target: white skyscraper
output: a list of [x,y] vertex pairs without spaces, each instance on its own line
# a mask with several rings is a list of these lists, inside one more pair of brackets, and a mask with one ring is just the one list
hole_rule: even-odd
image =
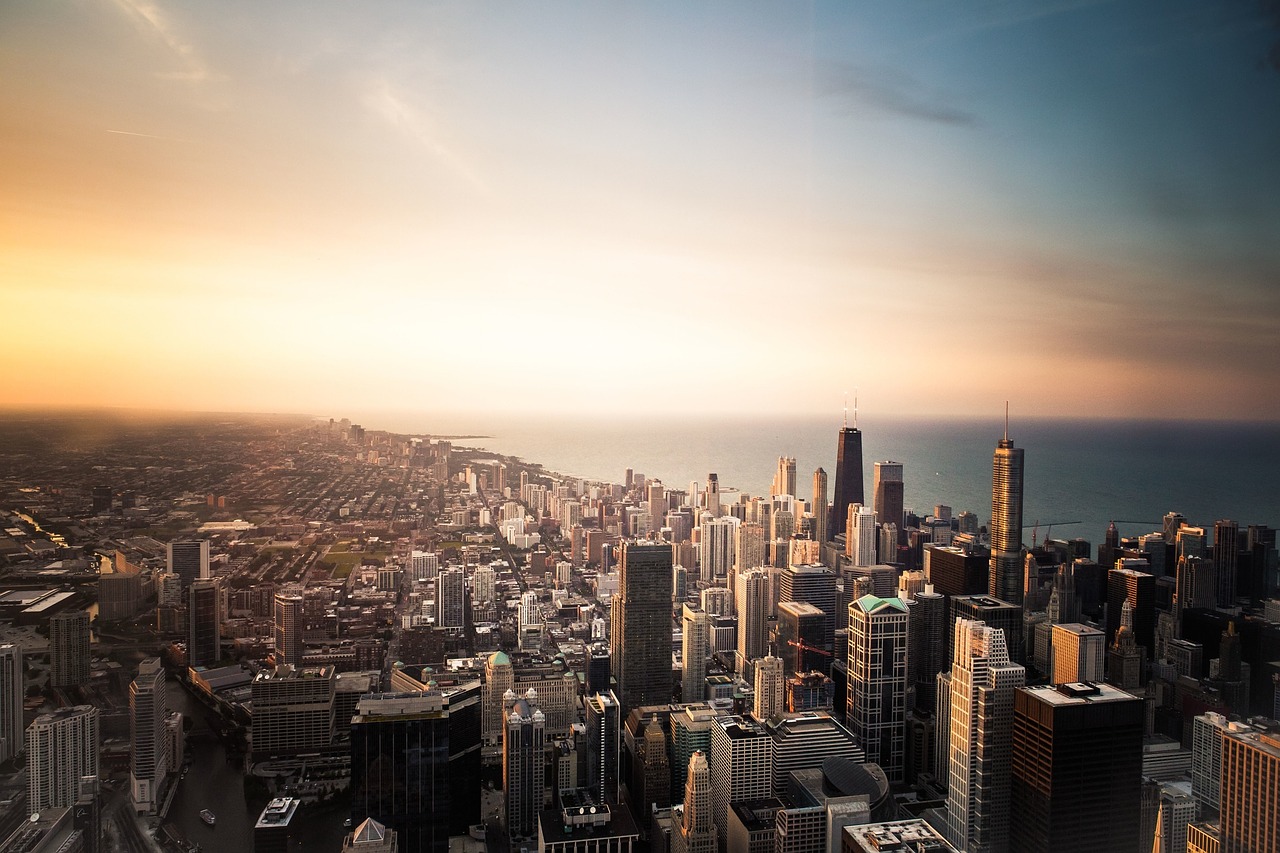
[[877,541],[875,515],[874,510],[870,507],[852,503],[849,507],[846,531],[846,555],[855,567],[869,567],[877,564]]
[[954,627],[954,652],[950,683],[949,737],[950,741],[947,796],[947,835],[950,843],[967,853],[1002,853],[1008,849],[1012,752],[1013,710],[1015,690],[1025,684],[1025,668],[1010,662],[1004,632],[980,621],[958,618]]
[[7,762],[23,750],[23,657],[20,647],[14,644],[0,644],[0,762]]
[[754,670],[754,717],[763,722],[785,710],[785,682],[782,659],[769,655],[756,660]]
[[699,554],[700,576],[707,583],[724,582],[735,562],[736,537],[739,520],[732,516],[714,517],[709,511],[702,516],[700,527]]
[[140,663],[138,675],[130,686],[131,750],[131,794],[135,809],[141,813],[154,813],[159,803],[161,787],[168,768],[166,720],[167,711],[165,673],[159,658],[147,658]]
[[762,569],[754,569],[737,576],[736,593],[738,619],[737,670],[740,675],[746,673],[748,665],[756,659],[764,657],[768,651],[768,619],[771,602],[769,573]]
[[710,756],[711,787],[714,810],[713,816],[723,851],[728,823],[728,812],[730,803],[767,797],[773,794],[773,741],[765,727],[753,719],[737,716],[723,716],[715,719],[711,725]]
[[683,607],[682,622],[682,700],[687,703],[704,701],[705,696],[705,686],[708,652],[708,614],[699,607],[685,603]]
[[28,787],[27,810],[33,813],[56,807],[71,807],[79,795],[82,777],[99,775],[99,710],[91,705],[79,705],[59,709],[36,718],[26,732]]
[[473,602],[477,604],[495,601],[495,572],[490,566],[477,566],[473,574]]

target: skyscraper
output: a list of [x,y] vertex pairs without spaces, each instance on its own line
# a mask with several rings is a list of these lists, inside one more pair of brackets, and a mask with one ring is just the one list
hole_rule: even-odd
[[1244,732],[1225,732],[1222,736],[1222,762],[1220,828],[1222,853],[1278,853],[1280,849],[1280,728],[1274,727],[1266,731]]
[[130,686],[131,764],[130,780],[133,805],[138,812],[154,813],[159,803],[162,783],[168,769],[167,752],[165,672],[159,658],[146,658],[140,663],[138,675]]
[[772,484],[771,495],[796,495],[796,458],[783,456],[778,459],[775,475]]
[[20,647],[14,644],[0,644],[0,763],[9,761],[23,750],[23,655]]
[[736,658],[737,670],[740,675],[746,675],[751,662],[767,655],[769,638],[767,625],[771,602],[771,580],[768,571],[761,569],[752,569],[737,577],[736,592],[738,619],[738,638]]
[[538,816],[542,809],[545,792],[545,718],[532,695],[516,700],[507,715],[503,751],[503,782],[506,795],[507,830],[513,847],[519,846],[519,842],[535,839],[538,833]]
[[813,473],[812,504],[812,510],[814,526],[812,533],[813,540],[819,543],[825,543],[828,539],[828,530],[830,519],[830,509],[828,499],[828,479],[825,470],[820,467]]
[[874,463],[873,482],[873,505],[876,522],[882,524],[891,523],[901,528],[903,524],[904,496],[903,465],[899,462],[884,461]]
[[806,673],[816,670],[826,673],[830,670],[831,657],[826,644],[826,632],[829,615],[809,602],[785,600],[779,602],[777,629],[777,654],[783,662],[784,677],[789,678],[798,673]]
[[215,664],[221,659],[220,638],[220,593],[218,581],[210,579],[198,579],[191,584],[188,590],[188,666],[193,667],[207,667]]
[[689,762],[685,788],[683,811],[680,822],[671,835],[671,853],[715,853],[717,842],[717,828],[713,815],[711,774],[705,751],[698,750],[693,753]]
[[1107,607],[1107,639],[1109,644],[1113,642],[1121,623],[1121,611],[1126,599],[1132,609],[1133,630],[1136,643],[1143,648],[1147,659],[1152,659],[1154,655],[1156,611],[1155,600],[1155,576],[1132,568],[1114,568],[1107,573],[1108,590]]
[[1018,818],[1011,826],[1009,853],[1073,853],[1084,850],[1100,853],[1130,853],[1138,849],[1144,715],[1142,700],[1108,685],[1071,684],[1017,689],[1014,701],[1013,753],[1011,809]]
[[856,424],[856,404],[854,427],[849,427],[847,421],[838,433],[837,462],[835,475],[834,496],[831,512],[830,534],[844,530],[850,504],[865,504],[862,462],[862,435]]
[[[792,565],[780,573],[777,601],[805,602],[819,608],[825,614],[821,649],[831,651],[834,639],[834,632],[837,627],[845,627],[843,623],[848,615],[837,613],[837,577],[831,569],[821,564]],[[820,668],[825,672],[829,667],[823,664]]]
[[28,788],[27,811],[38,812],[57,807],[71,807],[79,797],[82,777],[99,775],[99,710],[89,704],[63,708],[38,716],[26,730]]
[[210,578],[209,555],[209,542],[205,540],[171,541],[167,546],[167,571],[176,575],[181,579],[182,589],[186,589],[196,580]]
[[849,506],[846,522],[846,555],[854,567],[869,567],[877,564],[877,545],[875,511],[870,507],[855,503]]
[[274,595],[275,656],[277,664],[287,664],[300,668],[303,660],[303,597],[298,592],[282,590]]
[[462,569],[454,567],[442,570],[437,577],[436,583],[437,627],[456,634],[462,633],[465,628],[466,611],[465,600],[465,577]]
[[771,795],[773,782],[773,744],[766,728],[753,719],[732,715],[715,718],[711,726],[710,751],[709,759],[714,820],[722,851],[727,831],[729,804],[740,801],[760,799]]
[[89,615],[87,611],[64,611],[51,617],[49,621],[50,679],[49,684],[53,687],[71,687],[87,684],[90,676],[90,636]]
[[1077,623],[1065,623],[1051,626],[1052,659],[1050,683],[1057,684],[1080,682],[1100,682],[1104,680],[1106,652],[1104,633],[1095,628]]
[[683,605],[682,620],[682,685],[681,697],[683,702],[699,702],[704,700],[708,652],[708,616],[699,606],[687,603]]
[[784,677],[782,659],[768,655],[756,660],[754,671],[754,716],[762,722],[785,710]]
[[722,584],[735,564],[735,556],[738,527],[741,522],[733,516],[713,517],[705,513],[701,519],[699,535],[699,569],[702,580],[709,584],[714,583]]
[[991,556],[988,593],[1001,600],[1017,604],[1022,603],[1022,534],[1024,450],[1016,447],[1008,436],[1006,415],[1006,428],[1004,437],[998,442],[993,458],[992,501],[992,521],[990,531]]
[[1216,591],[1217,607],[1236,607],[1237,587],[1237,569],[1239,546],[1239,527],[1236,521],[1226,519],[1221,519],[1214,522],[1213,566],[1216,583]]
[[478,684],[473,683],[452,691],[369,695],[361,699],[351,725],[351,819],[357,826],[370,816],[397,833],[400,853],[446,853],[449,836],[465,834],[468,826],[480,821],[480,700]]
[[1010,821],[1010,778],[1012,755],[1012,723],[1015,690],[1025,684],[1025,668],[1010,661],[1003,631],[975,621],[957,619],[955,625],[949,720],[950,757],[946,815],[948,840],[959,849],[975,853],[994,853],[1007,850]]
[[621,721],[619,704],[616,695],[612,691],[586,697],[587,777],[586,786],[591,792],[597,803],[619,803],[619,765],[621,750]]
[[671,656],[672,652],[671,585],[672,554],[670,544],[650,545],[631,542],[621,544],[620,573],[620,592],[614,595],[611,607],[611,655],[617,681],[617,691],[624,713],[637,707],[669,703],[672,691]]
[[865,750],[867,760],[879,765],[891,782],[902,782],[905,764],[905,737],[909,612],[906,604],[899,598],[882,599],[868,594],[849,605],[848,648],[847,725]]
[[718,475],[713,472],[708,474],[706,484],[706,509],[714,517],[719,517],[721,514],[721,510]]

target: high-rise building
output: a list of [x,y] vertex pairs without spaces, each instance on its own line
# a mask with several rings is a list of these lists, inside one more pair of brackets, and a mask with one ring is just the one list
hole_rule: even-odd
[[396,832],[400,853],[447,853],[449,835],[465,835],[468,827],[480,821],[480,754],[479,729],[480,699],[478,685],[474,682],[451,691],[429,690],[421,693],[371,694],[360,700],[351,727],[351,821],[358,826],[369,817]]
[[873,505],[876,522],[882,524],[893,524],[900,528],[903,524],[904,496],[903,465],[899,462],[884,461],[874,463],[873,482]]
[[855,418],[853,427],[849,427],[847,421],[838,433],[837,460],[833,500],[829,533],[833,534],[837,531],[843,531],[848,515],[848,507],[852,504],[865,504],[862,458],[862,435],[857,426],[855,405]]
[[716,826],[721,848],[723,852],[728,824],[729,804],[737,801],[760,799],[771,795],[773,782],[773,742],[765,726],[752,719],[738,716],[722,716],[715,719],[711,726],[710,759],[711,784],[713,803],[713,820]]
[[481,719],[482,739],[486,746],[500,745],[504,736],[505,719],[503,701],[508,691],[513,691],[515,686],[514,669],[510,658],[505,652],[499,651],[488,656],[485,666],[485,676],[481,691],[482,701],[482,714]]
[[953,656],[954,650],[950,648],[949,640],[954,639],[954,622],[960,618],[981,621],[986,625],[1004,630],[1006,639],[1006,647],[1012,661],[1021,664],[1025,663],[1024,647],[1022,633],[1023,614],[1021,608],[1008,602],[982,595],[953,596],[949,602],[948,641],[948,654]]
[[620,592],[614,595],[611,608],[611,655],[617,681],[617,693],[624,712],[643,706],[669,703],[672,691],[672,630],[670,585],[672,562],[671,546],[623,543],[621,547],[620,572]]
[[900,594],[909,609],[908,689],[913,692],[914,707],[922,710],[933,711],[936,705],[936,676],[947,669],[946,657],[948,648],[946,633],[948,622],[945,596],[935,592],[930,584],[906,598]]
[[789,777],[793,772],[822,768],[827,761],[837,759],[857,765],[864,765],[867,756],[850,732],[825,711],[784,712],[770,717],[764,724],[773,742],[773,789],[780,795],[787,793],[790,785]]
[[283,590],[276,593],[274,603],[275,654],[277,664],[288,664],[295,667],[302,667],[304,645],[303,640],[303,597],[296,592]]
[[1051,626],[1052,659],[1050,684],[1058,684],[1080,682],[1103,682],[1106,655],[1105,636],[1103,632],[1095,628],[1078,623],[1065,623]]
[[777,654],[783,663],[784,677],[789,678],[798,673],[807,673],[815,670],[829,672],[831,656],[827,649],[825,637],[828,614],[811,603],[785,600],[779,602],[777,629]]
[[1022,550],[1024,449],[1015,447],[1008,435],[1006,422],[1005,436],[998,442],[993,458],[992,501],[992,520],[990,530],[990,545],[991,549],[988,593],[996,598],[1021,605],[1023,559]]
[[1102,853],[1130,853],[1138,849],[1140,826],[1140,790],[1144,720],[1143,700],[1108,685],[1068,684],[1018,689],[1015,694],[1011,810],[1018,818],[1011,824],[1009,853],[1062,853],[1086,850]]
[[218,581],[211,579],[200,579],[193,582],[188,589],[188,664],[191,668],[212,666],[221,659],[220,637],[221,623],[220,589]]
[[1015,691],[1025,684],[1025,669],[1009,660],[1004,631],[981,623],[959,618],[954,625],[954,656],[950,679],[949,750],[950,755],[946,815],[948,840],[959,849],[976,853],[994,853],[1007,850],[1009,837],[1013,707]]
[[855,503],[848,507],[845,527],[846,539],[845,555],[853,566],[858,567],[872,566],[877,564],[877,542],[875,516],[874,510],[870,507]]
[[[745,521],[736,526],[736,541],[733,568],[740,573],[751,569],[764,567],[767,563],[767,554],[764,527],[759,521]],[[707,582],[717,582],[715,578],[707,575],[704,570],[703,577]]]
[[713,472],[708,474],[706,483],[705,496],[705,509],[714,517],[719,517],[721,514],[721,508],[718,475]]
[[275,756],[286,756],[326,749],[331,745],[335,729],[336,670],[331,666],[306,669],[298,669],[283,663],[272,670],[260,670],[249,686],[253,710],[252,725],[252,748],[254,760]]
[[717,846],[717,828],[713,814],[711,769],[705,752],[697,750],[690,757],[684,792],[683,810],[679,824],[671,834],[671,853],[715,853]]
[[182,589],[186,589],[196,580],[210,578],[209,542],[205,540],[171,541],[167,546],[167,571],[176,575],[181,579]]
[[1107,576],[1108,589],[1107,608],[1107,640],[1109,645],[1113,642],[1121,621],[1121,610],[1126,599],[1132,609],[1133,629],[1136,643],[1144,649],[1147,661],[1154,657],[1156,612],[1155,601],[1155,575],[1127,567],[1110,569]]
[[141,813],[154,813],[158,807],[162,784],[168,769],[166,718],[167,713],[165,672],[160,658],[146,658],[140,663],[138,675],[130,686],[131,766],[130,778],[132,799],[135,809]]
[[1221,804],[1219,822],[1222,853],[1280,853],[1280,726],[1263,731],[1223,733],[1222,740]]
[[1188,825],[1197,818],[1197,808],[1194,798],[1175,788],[1162,788],[1160,795],[1160,802],[1157,820],[1157,832],[1161,835],[1162,853],[1187,853],[1187,835]]
[[762,722],[785,710],[785,680],[782,659],[770,655],[757,659],[754,668],[754,705],[753,716]]
[[253,853],[289,853],[296,849],[299,826],[293,822],[302,800],[292,797],[278,797],[270,800],[260,814],[254,826],[253,837]]
[[32,813],[60,807],[69,808],[74,805],[81,793],[81,780],[86,776],[99,776],[99,710],[91,705],[78,705],[64,708],[38,716],[26,730],[28,790],[26,808]]
[[828,541],[828,533],[830,518],[828,483],[827,475],[824,469],[820,467],[814,471],[813,477],[812,500],[813,528],[811,535],[812,539],[820,544]]
[[866,752],[867,759],[879,765],[891,782],[902,782],[905,765],[905,740],[909,613],[907,605],[899,598],[883,599],[868,595],[849,604],[848,647],[847,725]]
[[761,569],[753,569],[737,576],[736,595],[738,618],[738,629],[736,661],[738,674],[747,674],[751,662],[766,655],[768,651],[768,619],[772,601],[769,571]]
[[454,567],[441,570],[436,581],[436,609],[437,627],[458,635],[464,631],[466,615],[465,576],[461,568]]
[[90,676],[90,626],[88,611],[64,611],[49,618],[50,687],[71,687],[87,684]]
[[723,583],[735,563],[735,555],[738,528],[741,522],[734,516],[713,517],[708,513],[701,518],[699,534],[699,565],[700,577],[707,583]]
[[1192,748],[1192,765],[1191,774],[1193,795],[1204,811],[1217,811],[1220,806],[1223,737],[1231,733],[1244,733],[1256,731],[1249,723],[1229,720],[1224,715],[1211,711],[1195,717],[1192,722],[1191,744]]
[[708,653],[708,616],[699,606],[686,603],[683,607],[682,616],[682,668],[681,697],[683,702],[699,702],[704,700]]
[[[808,603],[822,610],[825,616],[821,648],[828,651],[832,649],[835,628],[844,626],[845,614],[838,613],[837,602],[837,578],[832,570],[821,564],[792,565],[780,573],[777,600]],[[830,667],[825,664],[817,668],[825,671]]]
[[[1222,519],[1214,522],[1213,562],[1216,585],[1217,607],[1235,607],[1237,594],[1237,574],[1239,550],[1239,526],[1234,520]],[[1231,842],[1224,837],[1224,844],[1229,848]]]
[[785,495],[796,496],[796,458],[783,456],[778,459],[777,466],[772,485],[771,495]]
[[508,836],[513,847],[519,847],[520,843],[536,839],[538,831],[538,817],[543,807],[545,792],[545,717],[536,704],[536,696],[526,696],[515,701],[507,714],[503,750],[503,781],[506,798],[506,809]]
[[23,750],[23,655],[20,647],[11,643],[0,644],[0,763],[10,761]]
[[1106,668],[1106,682],[1125,690],[1136,691],[1140,685],[1144,655],[1142,648],[1137,645],[1133,628],[1133,611],[1129,600],[1127,597],[1120,605],[1120,624],[1115,634],[1115,638],[1108,651],[1108,660]]
[[585,701],[586,717],[587,787],[597,803],[619,803],[619,783],[618,772],[621,750],[621,721],[619,704],[616,695],[611,691],[586,697]]

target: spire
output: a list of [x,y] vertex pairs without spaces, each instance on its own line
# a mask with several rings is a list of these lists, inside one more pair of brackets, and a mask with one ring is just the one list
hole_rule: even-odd
[[848,429],[848,396],[846,391],[844,402],[844,409],[843,428]]
[[1164,841],[1164,833],[1165,811],[1163,802],[1159,807],[1157,813],[1155,829],[1153,841],[1151,849],[1151,853],[1167,853]]
[[854,412],[854,421],[853,428],[856,430],[858,427],[857,419],[858,405],[857,389],[855,387]]
[[1008,439],[1009,411],[1009,401],[1006,399],[1005,415],[1004,434],[1003,438],[1007,443]]

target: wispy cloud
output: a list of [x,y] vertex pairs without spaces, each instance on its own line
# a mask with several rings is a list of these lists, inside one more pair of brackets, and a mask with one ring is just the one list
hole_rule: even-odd
[[486,193],[489,188],[465,159],[442,141],[426,114],[411,104],[394,89],[389,81],[384,78],[376,81],[365,94],[364,103],[371,111],[418,142],[440,166],[478,190]]
[[156,73],[158,77],[195,83],[225,79],[225,75],[215,73],[207,64],[193,45],[186,41],[169,21],[160,6],[147,0],[113,0],[147,37],[158,37],[182,63],[182,69]]
[[854,110],[871,110],[909,118],[956,126],[975,125],[980,122],[975,115],[948,103],[940,93],[934,92],[908,73],[896,69],[834,61],[820,61],[814,67],[814,93],[841,101]]

